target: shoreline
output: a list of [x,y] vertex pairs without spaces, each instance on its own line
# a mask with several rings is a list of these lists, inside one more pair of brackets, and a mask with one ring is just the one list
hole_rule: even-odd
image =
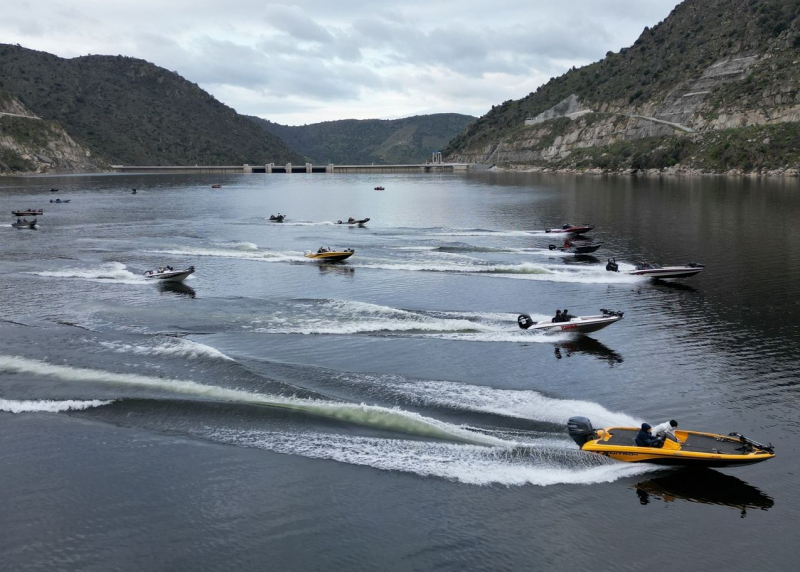
[[624,169],[614,170],[598,168],[583,169],[577,168],[563,168],[521,165],[496,166],[496,165],[487,170],[493,172],[510,172],[573,175],[613,176],[650,177],[682,177],[715,176],[761,178],[795,178],[800,177],[800,167],[779,169],[746,171],[742,169],[733,169],[726,171],[715,171],[683,167],[672,167],[661,169]]

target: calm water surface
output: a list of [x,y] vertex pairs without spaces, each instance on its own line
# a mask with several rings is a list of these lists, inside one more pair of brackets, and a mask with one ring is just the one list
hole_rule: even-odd
[[[109,176],[0,179],[0,210],[8,214],[0,230],[0,558],[8,570],[570,570],[577,566],[600,570],[680,569],[777,570],[792,568],[798,509],[798,343],[800,339],[800,196],[797,181],[583,178],[486,173],[449,176]],[[679,419],[681,426],[722,433],[737,431],[776,445],[776,460],[746,468],[698,472],[615,463],[579,451],[566,434],[565,421],[572,415],[586,415],[598,426]],[[625,320],[590,337],[530,334],[515,325],[520,311],[543,318],[564,307],[584,316],[606,307],[625,311]],[[593,222],[603,246],[595,258],[552,254],[544,228],[567,222]],[[642,258],[665,264],[706,263],[705,273],[679,283],[660,283],[604,271],[606,256],[615,256],[624,270]],[[164,264],[197,267],[197,273],[178,287],[148,283],[141,273]],[[302,255],[323,245],[357,250],[346,264],[321,264]],[[27,207],[45,208],[39,230],[14,230],[9,211]],[[366,229],[332,224],[350,216],[372,218]],[[277,211],[289,215],[284,225],[265,220]],[[49,204],[58,195],[70,204]]]

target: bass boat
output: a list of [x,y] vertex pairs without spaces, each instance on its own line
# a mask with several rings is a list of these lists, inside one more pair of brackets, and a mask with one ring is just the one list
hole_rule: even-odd
[[738,433],[731,433],[727,436],[702,432],[676,430],[675,435],[680,442],[667,438],[661,447],[643,447],[636,445],[635,439],[640,429],[633,427],[612,427],[594,430],[589,419],[582,417],[571,417],[568,422],[569,435],[583,451],[592,452],[621,461],[636,463],[651,463],[663,465],[674,465],[698,467],[721,467],[747,465],[769,460],[775,456],[774,448],[771,444],[765,445],[749,439]]
[[[652,264],[645,262],[636,265],[636,269],[627,273],[633,276],[643,276],[655,279],[666,279],[685,278],[693,276],[703,271],[705,266],[694,262],[684,265],[671,266],[663,267],[657,264]],[[619,267],[614,259],[609,259],[606,268],[608,271],[619,272]]]
[[28,210],[12,211],[13,215],[18,217],[29,216],[43,216],[43,210],[41,209],[37,210],[33,209]]
[[48,202],[55,204],[69,203],[71,201],[70,199],[64,200],[58,199],[54,199],[56,200],[51,200]]
[[382,186],[378,186],[373,189],[376,191],[383,191],[386,189]]
[[579,225],[573,225],[569,223],[565,223],[561,228],[549,228],[545,229],[545,233],[560,234],[581,234],[586,233],[594,229],[594,225],[589,224]]
[[283,215],[279,213],[276,217],[276,215],[270,215],[269,220],[272,222],[282,223],[285,219],[286,215]]
[[337,251],[326,248],[322,248],[315,252],[306,252],[304,256],[307,258],[320,260],[333,261],[342,261],[352,256],[354,253],[354,249],[346,249],[341,251]]
[[189,268],[182,270],[176,270],[168,268],[165,269],[161,268],[156,271],[152,271],[152,270],[145,272],[144,276],[149,279],[167,282],[181,282],[187,278],[187,277],[195,272],[194,266],[190,266]]
[[529,315],[523,314],[518,317],[518,324],[521,329],[542,332],[562,332],[560,331],[583,333],[591,333],[602,329],[622,319],[625,313],[605,309],[601,309],[602,315],[572,317],[565,321],[554,322],[553,320],[547,320],[539,322],[534,322]]
[[371,218],[359,219],[361,220],[356,220],[352,218],[350,218],[346,221],[339,220],[336,224],[342,224],[351,225],[349,226],[357,225],[361,226],[367,223],[370,219]]
[[602,246],[602,242],[573,242],[568,246],[549,245],[549,250],[553,251],[557,250],[563,252],[575,254],[587,254],[595,252]]

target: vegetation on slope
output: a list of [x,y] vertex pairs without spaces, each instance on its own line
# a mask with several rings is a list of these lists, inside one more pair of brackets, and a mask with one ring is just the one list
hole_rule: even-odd
[[306,156],[314,163],[359,164],[395,164],[420,163],[430,158],[432,152],[440,150],[456,135],[475,119],[471,116],[456,114],[433,114],[394,120],[345,120],[325,122],[302,126],[285,126],[255,117],[250,118],[267,131],[281,138],[291,148]]
[[618,53],[609,52],[603,60],[578,69],[574,68],[563,75],[550,81],[523,99],[504,102],[479,119],[451,141],[444,151],[449,156],[491,144],[522,129],[526,118],[538,115],[572,94],[577,94],[586,107],[601,111],[614,107],[637,107],[652,101],[658,101],[683,82],[697,79],[708,66],[723,58],[741,54],[766,53],[770,56],[755,67],[749,82],[732,83],[722,86],[711,95],[719,108],[732,101],[740,105],[756,105],[764,88],[777,81],[800,81],[800,67],[795,63],[800,49],[800,0],[686,0],[674,9],[668,18],[652,28],[646,28],[632,47],[623,49]]
[[112,163],[136,165],[237,164],[264,164],[268,162],[302,162],[302,157],[288,148],[279,138],[268,134],[194,84],[171,72],[142,60],[120,56],[89,56],[67,59],[17,46],[0,44],[0,86],[18,99],[30,110],[45,119],[58,121],[76,141]]

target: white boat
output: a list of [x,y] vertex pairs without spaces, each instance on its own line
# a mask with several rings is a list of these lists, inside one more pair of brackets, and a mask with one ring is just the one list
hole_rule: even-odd
[[187,278],[187,277],[195,272],[194,266],[190,266],[189,268],[182,270],[170,270],[160,269],[157,271],[152,271],[152,270],[145,272],[144,276],[149,279],[167,282],[181,282]]
[[538,322],[534,322],[529,315],[523,314],[518,317],[518,324],[520,328],[531,331],[546,332],[560,332],[564,331],[568,332],[587,333],[595,332],[623,319],[624,312],[618,312],[601,308],[602,315],[573,317],[566,321],[554,322],[552,319]]
[[[701,272],[705,269],[705,265],[694,263],[690,263],[686,265],[680,265],[663,267],[657,264],[652,264],[644,262],[637,265],[635,270],[627,273],[634,276],[643,276],[655,279],[670,279],[691,277]],[[618,266],[615,260],[609,259],[606,269],[610,271],[614,271],[618,272]]]

